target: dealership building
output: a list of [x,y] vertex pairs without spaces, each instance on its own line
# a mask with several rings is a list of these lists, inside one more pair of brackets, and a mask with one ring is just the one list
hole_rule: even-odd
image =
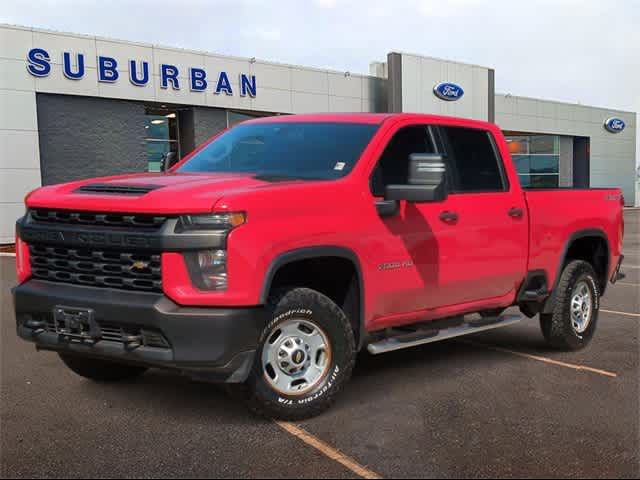
[[622,187],[628,205],[636,202],[636,113],[495,93],[495,71],[491,68],[393,51],[383,61],[371,62],[369,75],[291,65],[139,43],[0,24],[0,244],[13,242],[14,220],[22,215],[24,194],[39,186],[82,178],[130,172],[159,171],[166,155],[173,151],[179,159],[216,132],[245,119],[266,115],[317,112],[418,112],[466,117],[498,123],[506,135],[523,185],[532,188],[581,187]]

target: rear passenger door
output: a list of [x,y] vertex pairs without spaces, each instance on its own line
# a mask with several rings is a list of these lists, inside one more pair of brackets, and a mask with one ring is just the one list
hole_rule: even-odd
[[528,237],[527,210],[522,192],[517,188],[511,188],[495,140],[490,132],[484,130],[449,126],[440,126],[438,130],[439,143],[446,156],[448,169],[450,173],[449,197],[446,206],[447,211],[455,220],[452,225],[456,232],[456,242],[455,275],[459,290],[457,301],[461,303],[489,299],[507,295],[517,287],[527,269]]

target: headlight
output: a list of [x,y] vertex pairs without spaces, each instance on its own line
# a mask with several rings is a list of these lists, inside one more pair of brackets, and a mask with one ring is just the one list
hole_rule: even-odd
[[227,255],[225,250],[202,250],[204,251],[191,252],[186,255],[191,277],[197,287],[202,290],[225,290],[228,284],[227,275]]
[[184,215],[179,218],[177,229],[180,233],[182,231],[207,230],[229,230],[245,223],[246,219],[245,213],[239,212],[233,213],[221,213],[201,215]]
[[[228,285],[227,270],[227,251],[222,249],[211,249],[185,253],[185,256],[191,279],[195,286],[201,290],[218,291],[226,290]],[[180,215],[176,229],[176,233],[199,232],[205,236],[207,231],[213,233],[222,231],[223,234],[246,222],[246,214],[241,212],[217,213],[202,215]]]

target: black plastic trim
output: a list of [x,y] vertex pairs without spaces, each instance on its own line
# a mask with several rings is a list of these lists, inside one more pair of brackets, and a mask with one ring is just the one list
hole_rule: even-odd
[[364,312],[365,308],[364,283],[360,261],[355,252],[347,248],[335,246],[315,246],[302,248],[286,252],[277,257],[272,262],[267,271],[260,297],[261,304],[266,304],[273,279],[280,268],[290,263],[301,260],[323,257],[338,257],[347,259],[352,262],[355,268],[358,279],[359,291],[359,323],[360,329],[359,334],[358,351],[362,348],[366,341],[367,333],[365,327],[365,321]]
[[518,294],[516,298],[516,303],[523,302],[530,302],[532,299],[527,299],[524,295],[526,291],[530,290],[530,286],[533,280],[541,278],[543,279],[543,287],[545,296],[538,299],[539,300],[544,300],[549,293],[548,281],[547,272],[541,269],[537,269],[528,272],[521,286],[518,291]]
[[[24,339],[33,342],[41,349],[72,352],[84,355],[108,358],[123,362],[163,368],[177,369],[203,378],[231,382],[240,382],[246,379],[253,354],[258,348],[259,336],[266,323],[266,312],[263,307],[221,308],[182,307],[160,294],[137,292],[63,284],[39,280],[30,280],[13,290],[18,335]],[[126,349],[116,342],[101,340],[94,344],[72,343],[55,333],[41,332],[29,327],[29,321],[44,315],[52,315],[55,307],[60,305],[93,310],[96,321],[104,321],[160,331],[168,341],[170,348],[156,348],[143,346],[133,349]]]
[[607,258],[605,268],[605,278],[601,285],[599,285],[601,289],[600,296],[604,295],[609,277],[608,279],[609,264],[611,260],[611,252],[608,238],[604,231],[597,229],[585,229],[573,233],[565,243],[559,262],[558,267],[551,294],[547,299],[542,310],[545,313],[550,313],[555,297],[555,293],[560,280],[568,251],[571,246],[576,240],[587,237],[597,237],[602,238],[605,242],[607,250]]
[[21,239],[27,243],[40,243],[50,245],[63,245],[69,247],[78,247],[102,249],[115,248],[131,248],[141,251],[178,251],[202,249],[225,249],[229,230],[223,230],[181,233],[176,233],[177,218],[168,218],[161,228],[151,231],[143,229],[115,227],[97,227],[89,225],[71,225],[60,223],[37,222],[27,215],[16,221],[16,230]]

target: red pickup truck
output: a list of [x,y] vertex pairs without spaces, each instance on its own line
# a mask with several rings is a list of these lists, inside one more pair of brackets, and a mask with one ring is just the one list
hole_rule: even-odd
[[[138,174],[81,181],[41,188],[26,196],[27,214],[17,221],[17,285],[14,295],[18,335],[43,350],[56,351],[67,366],[81,376],[100,381],[126,379],[143,373],[148,367],[172,368],[199,380],[230,383],[257,413],[285,419],[298,419],[317,414],[328,407],[349,378],[358,352],[382,353],[503,326],[539,314],[542,333],[552,347],[570,349],[585,347],[595,333],[600,297],[620,273],[623,232],[622,197],[620,189],[522,191],[505,139],[497,126],[483,122],[416,114],[326,114],[272,117],[245,122],[218,135],[164,174]],[[509,306],[517,306],[522,314],[503,314]]]

